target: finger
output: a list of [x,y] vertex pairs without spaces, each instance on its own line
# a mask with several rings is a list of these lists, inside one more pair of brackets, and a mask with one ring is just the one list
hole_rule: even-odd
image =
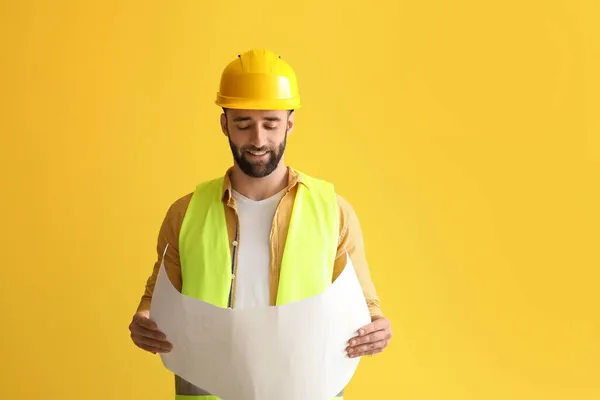
[[382,349],[386,346],[387,340],[379,340],[379,341],[348,348],[347,351],[349,355],[356,354],[360,354],[364,353],[368,351],[374,351],[372,350]]
[[382,349],[375,349],[377,350],[368,351],[364,353],[364,356],[370,356],[381,353],[384,350]]
[[134,317],[134,321],[136,324],[141,326],[147,329],[153,330],[157,330],[158,329],[157,325],[154,321],[147,317],[143,316],[137,313]]
[[166,341],[161,341],[146,337],[133,334],[132,339],[136,345],[144,345],[152,347],[160,350],[161,351],[170,351],[172,348],[172,344]]
[[389,345],[390,341],[389,339],[388,339],[384,341],[384,345],[380,347],[376,348],[372,350],[367,350],[369,351],[364,352],[364,355],[371,355],[376,354],[381,352]]
[[142,349],[152,353],[155,354],[164,352],[165,351],[155,347],[154,347],[143,344],[137,344],[138,347]]
[[378,331],[362,336],[358,336],[351,339],[349,343],[350,347],[352,347],[367,343],[374,342],[387,339],[389,333],[385,330]]
[[384,318],[380,318],[382,319],[377,319],[370,323],[362,327],[358,330],[358,334],[359,336],[363,336],[371,333],[377,331],[385,329],[389,327],[389,320],[388,320]]
[[383,352],[383,348],[378,348],[380,349],[376,349],[358,353],[354,353],[347,355],[351,358],[354,358],[373,355]]
[[138,341],[136,344],[135,342],[136,346],[137,346],[148,351],[152,351],[154,353],[166,353],[170,352],[173,348],[166,348],[163,346],[157,346],[150,344]]
[[166,340],[166,336],[163,332],[156,330],[151,330],[139,325],[134,324],[131,328],[132,335],[133,334],[134,334],[145,337],[150,338],[161,341],[165,341]]

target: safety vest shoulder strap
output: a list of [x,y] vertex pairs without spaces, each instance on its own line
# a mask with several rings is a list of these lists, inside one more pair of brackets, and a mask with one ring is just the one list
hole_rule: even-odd
[[339,214],[336,195],[333,184],[326,181],[311,177],[299,171],[305,184],[298,184],[296,199],[293,205],[290,222],[282,259],[277,297],[277,305],[310,297],[321,293],[331,284],[334,264],[339,238]]
[[222,307],[228,307],[228,296],[232,279],[231,268],[231,256],[225,216],[225,211],[221,196],[224,182],[224,178],[222,177],[198,184],[193,194],[183,219],[179,237],[179,251],[182,274],[182,294]]

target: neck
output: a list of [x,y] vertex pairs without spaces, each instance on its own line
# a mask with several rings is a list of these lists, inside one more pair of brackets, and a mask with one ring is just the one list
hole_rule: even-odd
[[235,164],[232,170],[231,177],[232,188],[237,192],[246,197],[252,200],[259,201],[271,197],[285,188],[288,184],[288,170],[282,160],[276,169],[268,176],[260,178],[251,177],[247,175]]

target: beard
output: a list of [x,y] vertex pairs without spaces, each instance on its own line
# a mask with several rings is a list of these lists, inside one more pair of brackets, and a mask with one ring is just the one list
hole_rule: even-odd
[[[228,138],[231,150],[235,161],[243,172],[247,175],[254,178],[260,178],[268,176],[277,168],[285,150],[287,138],[287,131],[284,139],[280,145],[277,148],[265,146],[258,148],[254,146],[246,146],[240,149],[232,143],[228,135]],[[257,152],[267,151],[267,160],[253,160],[249,159],[247,153],[248,151]]]

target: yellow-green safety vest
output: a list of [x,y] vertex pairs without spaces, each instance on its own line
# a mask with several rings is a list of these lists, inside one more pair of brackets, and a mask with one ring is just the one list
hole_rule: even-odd
[[[322,293],[332,282],[333,270],[339,235],[339,214],[335,190],[332,184],[299,172],[306,185],[298,184],[296,197],[294,201],[288,233],[283,253],[276,305],[280,305],[304,299]],[[230,250],[230,241],[226,224],[225,209],[222,199],[224,178],[220,177],[197,185],[184,216],[179,237],[179,251],[182,279],[182,294],[225,308],[229,306],[233,280],[232,261],[233,257]],[[176,376],[176,400],[222,400],[205,391]],[[343,391],[335,399],[343,399]]]

